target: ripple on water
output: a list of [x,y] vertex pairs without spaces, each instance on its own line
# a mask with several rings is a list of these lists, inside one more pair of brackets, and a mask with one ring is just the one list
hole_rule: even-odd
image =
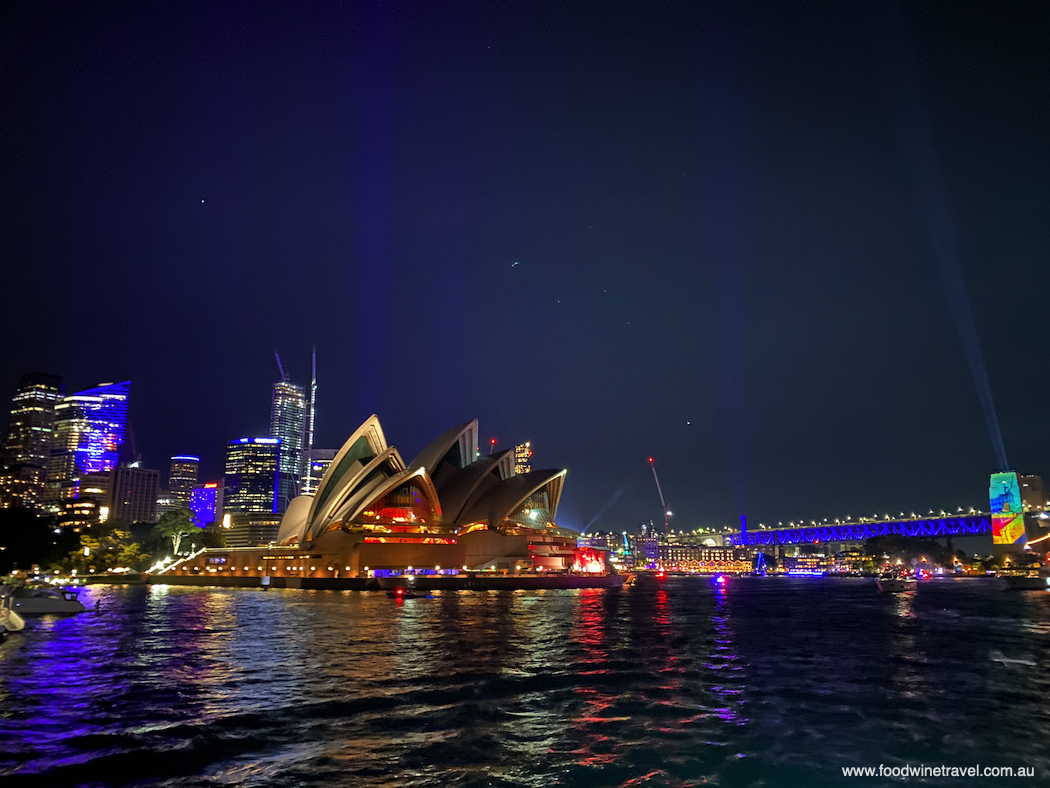
[[[1011,594],[981,582],[930,584],[911,595],[880,595],[868,581],[738,578],[721,594],[703,579],[672,580],[664,591],[444,593],[395,605],[383,595],[362,593],[94,587],[84,593],[102,600],[102,613],[32,621],[27,633],[0,646],[1,773],[11,784],[315,786],[541,786],[844,785],[840,767],[954,762],[1033,766],[1050,775],[1043,746],[1048,736],[1050,594]],[[1036,662],[1036,669],[990,661],[991,650]]]

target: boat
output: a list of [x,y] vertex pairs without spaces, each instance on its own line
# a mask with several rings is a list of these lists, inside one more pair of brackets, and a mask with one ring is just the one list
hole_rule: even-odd
[[61,613],[74,613],[85,612],[86,608],[77,598],[78,592],[48,585],[32,586],[5,586],[0,587],[0,596],[9,598],[9,605],[11,610],[21,616],[27,615]]
[[896,574],[885,574],[876,578],[876,584],[880,591],[894,593],[913,591],[917,589],[917,581],[912,577]]
[[24,619],[16,612],[11,608],[13,598],[10,594],[0,597],[0,631],[5,635],[9,632],[19,632],[23,630],[25,626]]

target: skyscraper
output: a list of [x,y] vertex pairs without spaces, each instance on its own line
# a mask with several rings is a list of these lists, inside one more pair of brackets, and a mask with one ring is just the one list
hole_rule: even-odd
[[271,412],[270,434],[281,441],[281,449],[279,461],[280,476],[276,512],[283,512],[293,498],[299,494],[299,487],[302,474],[303,453],[306,425],[307,403],[303,386],[292,382],[285,378],[274,384]]
[[278,511],[279,459],[282,454],[280,438],[272,437],[242,438],[228,442],[226,456],[224,510],[235,513],[272,513]]
[[210,482],[202,484],[195,485],[192,491],[191,500],[189,507],[198,526],[205,527],[217,522],[221,522],[223,518],[224,500],[224,485],[218,482]]
[[189,507],[192,491],[198,480],[200,460],[198,457],[183,455],[170,457],[168,484],[169,497],[175,502],[182,504],[182,507]]
[[304,452],[304,463],[303,476],[300,495],[313,495],[320,484],[329,466],[337,453],[337,450],[327,449],[312,449]]
[[62,384],[60,376],[38,373],[30,373],[22,376],[12,403],[7,439],[5,445],[5,461],[11,465],[25,463],[46,467],[49,453],[56,406],[62,394]]
[[45,481],[55,415],[55,407],[62,395],[62,382],[59,376],[40,373],[23,374],[12,402],[8,432],[0,465],[0,508],[15,507],[35,508],[42,492]]
[[130,381],[118,383],[107,383],[64,397],[56,404],[53,436],[47,468],[47,482],[45,488],[45,500],[53,505],[65,497],[62,490],[84,474],[107,474],[118,464],[120,447],[125,439]]
[[523,443],[516,445],[514,450],[515,474],[528,474],[531,470],[531,458],[533,453],[531,449],[531,441],[527,441]]
[[159,471],[140,468],[137,463],[117,465],[110,473],[108,501],[109,507],[108,517],[125,521],[129,523],[136,522],[153,523],[157,522],[157,502],[159,482]]

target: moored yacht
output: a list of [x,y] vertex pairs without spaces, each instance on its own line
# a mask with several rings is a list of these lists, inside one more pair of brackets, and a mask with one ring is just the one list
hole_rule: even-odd
[[75,613],[83,612],[87,609],[77,598],[77,592],[52,586],[15,586],[5,585],[0,587],[0,596],[10,597],[9,608],[20,615],[30,614]]

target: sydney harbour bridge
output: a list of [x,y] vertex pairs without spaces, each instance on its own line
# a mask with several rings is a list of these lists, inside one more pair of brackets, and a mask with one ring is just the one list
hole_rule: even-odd
[[[992,513],[972,512],[965,514],[922,517],[918,516],[896,519],[862,519],[854,522],[802,525],[786,527],[747,529],[722,534],[722,544],[743,546],[811,544],[815,543],[863,541],[872,537],[893,535],[909,537],[937,538],[992,534]],[[1025,513],[1025,523],[1029,542],[1047,536],[1050,523],[1045,512]]]

